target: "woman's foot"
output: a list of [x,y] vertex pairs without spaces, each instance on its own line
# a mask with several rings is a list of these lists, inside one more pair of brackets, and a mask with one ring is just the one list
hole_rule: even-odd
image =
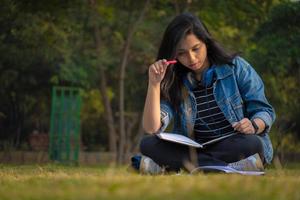
[[153,175],[162,174],[164,171],[162,167],[161,167],[150,158],[146,156],[142,156],[140,162],[139,170],[141,174],[149,174]]
[[258,153],[255,154],[244,159],[233,163],[229,163],[228,166],[233,168],[237,170],[244,171],[264,171],[264,167],[261,159]]

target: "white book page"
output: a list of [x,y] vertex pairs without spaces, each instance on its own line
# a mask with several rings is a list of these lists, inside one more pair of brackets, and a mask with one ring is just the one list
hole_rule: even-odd
[[196,172],[198,170],[217,170],[222,171],[226,173],[233,173],[245,175],[253,175],[257,176],[260,175],[264,175],[265,173],[266,172],[258,171],[243,171],[237,170],[231,167],[227,166],[201,166],[196,168],[192,171]]
[[161,133],[157,134],[158,137],[164,140],[165,140],[178,143],[191,146],[199,148],[203,148],[203,146],[202,145],[187,137],[182,135],[172,133],[168,133],[164,132],[166,133]]

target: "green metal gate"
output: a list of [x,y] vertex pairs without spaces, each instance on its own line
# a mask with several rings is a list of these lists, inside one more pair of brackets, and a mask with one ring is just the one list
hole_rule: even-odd
[[49,155],[50,159],[64,163],[78,163],[79,152],[80,148],[80,110],[81,104],[80,89],[76,88],[68,87],[53,87],[52,94],[52,100],[50,128],[50,134]]

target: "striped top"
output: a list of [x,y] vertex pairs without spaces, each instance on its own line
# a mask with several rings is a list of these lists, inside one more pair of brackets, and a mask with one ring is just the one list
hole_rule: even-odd
[[213,85],[206,88],[199,84],[199,86],[194,89],[193,92],[196,99],[197,107],[197,114],[194,127],[194,132],[195,140],[201,143],[218,137],[230,134],[235,132],[231,125],[226,118],[218,106],[213,94]]

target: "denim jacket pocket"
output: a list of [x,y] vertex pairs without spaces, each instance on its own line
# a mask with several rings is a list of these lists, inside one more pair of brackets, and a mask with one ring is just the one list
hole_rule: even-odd
[[229,100],[232,110],[232,111],[234,114],[237,120],[239,121],[244,118],[244,106],[243,101],[239,94],[237,93],[235,94],[230,97],[229,96]]
[[232,124],[232,123],[237,121],[230,104],[227,98],[224,98],[218,101],[217,102],[218,105],[221,110],[225,116],[228,121]]

